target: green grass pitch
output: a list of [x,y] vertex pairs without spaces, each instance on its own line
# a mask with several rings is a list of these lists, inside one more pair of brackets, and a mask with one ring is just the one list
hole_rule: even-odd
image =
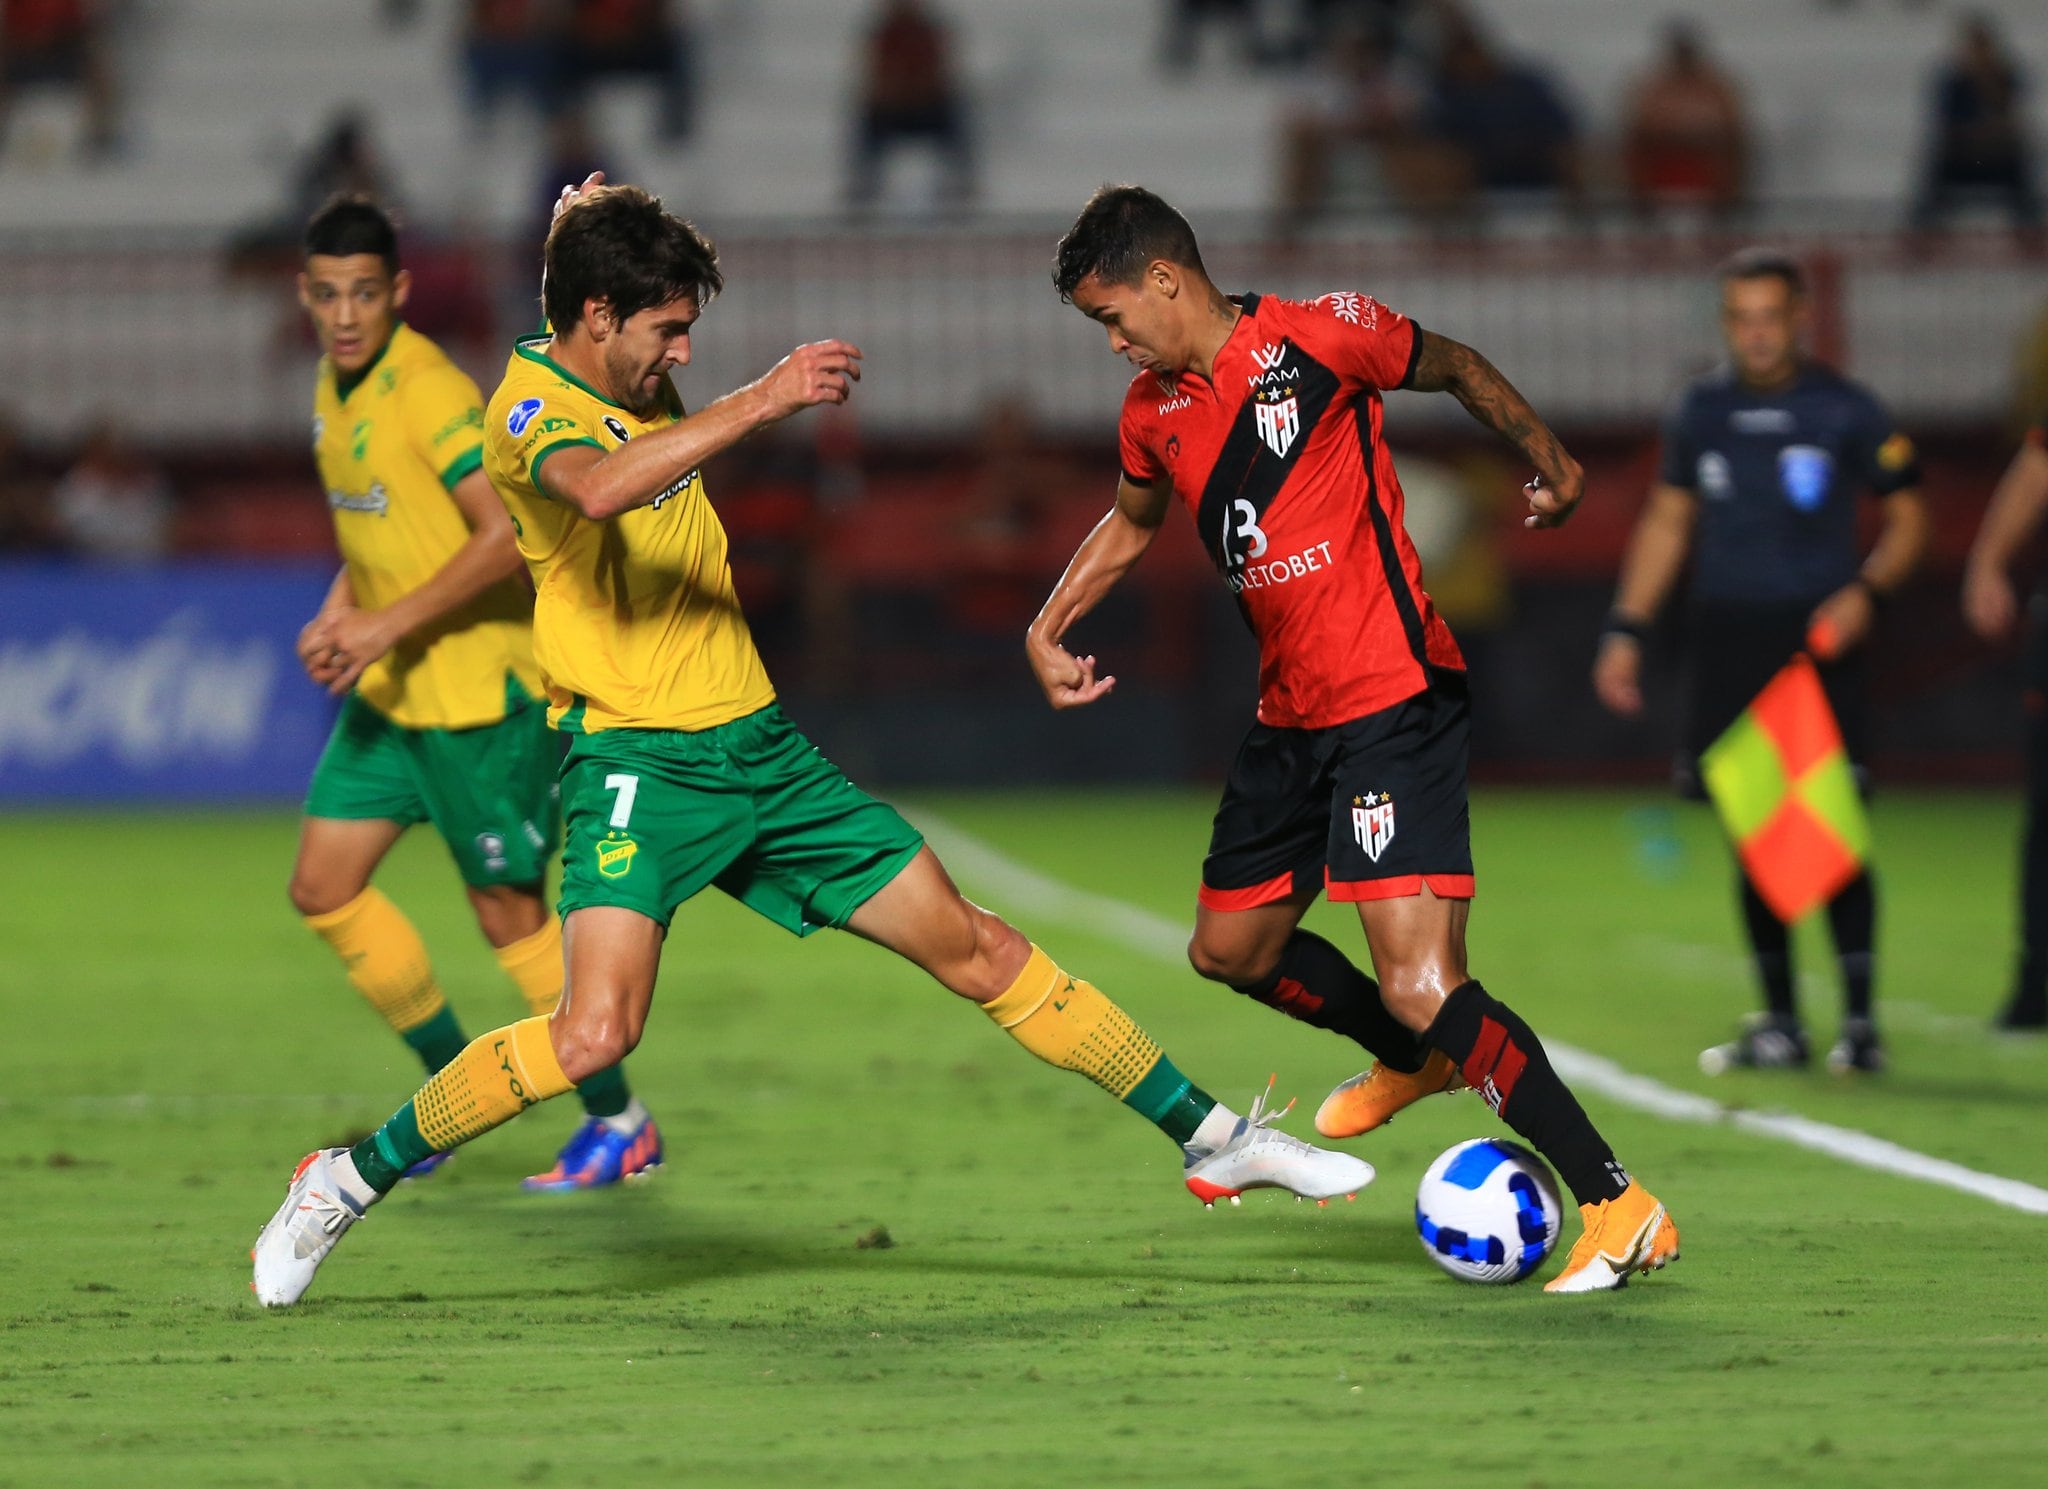
[[[1415,1178],[1448,1143],[1499,1129],[1474,1098],[1432,1100],[1358,1146],[1381,1170],[1358,1203],[1319,1211],[1267,1193],[1211,1214],[1184,1194],[1174,1148],[1080,1079],[1044,1068],[910,969],[842,935],[797,942],[711,894],[678,917],[648,1038],[628,1068],[665,1129],[669,1167],[622,1194],[522,1196],[516,1179],[545,1165],[576,1114],[562,1102],[487,1136],[430,1181],[406,1186],[349,1236],[298,1311],[266,1315],[249,1295],[245,1251],[301,1152],[382,1119],[419,1076],[286,905],[291,814],[41,814],[0,818],[0,1182],[0,1485],[977,1485],[1893,1484],[2016,1482],[2039,1470],[2048,1361],[2048,1220],[1719,1126],[1680,1125],[1588,1097],[1593,1117],[1682,1223],[1683,1261],[1619,1294],[1569,1299],[1453,1283],[1423,1258],[1410,1223]],[[1705,814],[1646,796],[1484,793],[1476,801],[1475,970],[1545,1033],[1672,1085],[1857,1128],[1977,1169],[2048,1185],[2048,1045],[1986,1032],[2008,975],[2016,805],[2004,796],[1899,796],[1879,803],[1884,1013],[1896,1070],[1863,1084],[1812,1074],[1705,1081],[1692,1062],[1750,1003],[1724,853]],[[1040,873],[1183,920],[1207,827],[1205,793],[1078,794],[917,801]],[[1359,1065],[1357,1054],[1099,933],[1027,921],[1032,934],[1127,1005],[1197,1080],[1241,1107],[1272,1070],[1305,1109]],[[379,881],[418,921],[470,1032],[513,1018],[520,1006],[479,941],[439,845],[414,833]],[[1838,1003],[1822,939],[1801,940],[1808,1017],[1825,1043]],[[1312,923],[1354,949],[1356,923],[1325,905]]]

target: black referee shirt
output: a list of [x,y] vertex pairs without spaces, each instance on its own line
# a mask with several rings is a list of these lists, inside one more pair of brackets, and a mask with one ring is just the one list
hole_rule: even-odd
[[1920,477],[1916,450],[1872,393],[1824,365],[1807,362],[1790,385],[1767,392],[1751,390],[1725,367],[1690,384],[1665,420],[1660,479],[1699,498],[1692,585],[1694,603],[1716,608],[1811,606],[1851,581],[1858,571],[1856,501],[1865,490],[1883,496],[1918,484]]

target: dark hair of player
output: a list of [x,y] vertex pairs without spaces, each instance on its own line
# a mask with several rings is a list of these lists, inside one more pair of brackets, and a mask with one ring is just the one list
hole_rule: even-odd
[[1149,262],[1164,260],[1206,274],[1194,233],[1186,219],[1156,194],[1133,184],[1105,184],[1092,195],[1078,218],[1058,244],[1053,279],[1062,300],[1070,300],[1075,288],[1091,274],[1112,285],[1136,285]]
[[1805,274],[1797,260],[1782,250],[1766,247],[1750,247],[1738,251],[1723,261],[1718,278],[1723,283],[1775,277],[1783,282],[1793,297],[1802,297],[1806,290]]
[[369,197],[357,194],[340,194],[330,198],[308,222],[303,237],[303,254],[342,257],[370,254],[381,258],[388,272],[396,274],[399,264],[396,229],[388,214]]
[[603,300],[620,321],[642,310],[689,296],[701,310],[723,287],[715,246],[689,223],[665,211],[660,201],[636,186],[602,186],[582,197],[555,221],[546,240],[542,306],[552,329],[566,332],[580,320],[587,300]]

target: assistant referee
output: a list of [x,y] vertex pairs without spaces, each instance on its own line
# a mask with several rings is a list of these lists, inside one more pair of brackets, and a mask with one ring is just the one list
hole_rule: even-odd
[[[1915,449],[1872,393],[1801,352],[1809,310],[1803,270],[1783,252],[1751,248],[1735,255],[1720,269],[1721,321],[1730,362],[1687,386],[1666,420],[1660,470],[1624,558],[1615,602],[1601,636],[1592,681],[1603,704],[1622,717],[1640,717],[1642,640],[1692,557],[1686,632],[1689,687],[1678,773],[1685,793],[1700,797],[1698,758],[1800,649],[1813,652],[1852,761],[1861,762],[1867,734],[1864,651],[1877,610],[1910,574],[1924,551],[1928,526]],[[1734,1067],[1804,1067],[1811,1055],[1795,1002],[1789,931],[1738,868],[1741,910],[1766,1005],[1733,1040],[1702,1052],[1701,1067],[1712,1074]],[[1828,903],[1827,912],[1844,986],[1846,1015],[1827,1062],[1836,1071],[1878,1071],[1884,1062],[1872,1006],[1876,895],[1868,869]],[[1882,532],[1868,553],[1858,552],[1857,501],[1867,491],[1882,500]]]

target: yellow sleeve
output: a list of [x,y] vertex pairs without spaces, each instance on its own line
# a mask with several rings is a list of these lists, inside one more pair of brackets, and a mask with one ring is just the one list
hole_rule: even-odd
[[489,432],[506,472],[544,497],[548,494],[539,482],[543,464],[552,454],[570,446],[585,445],[603,450],[608,448],[587,413],[569,401],[527,396],[509,407],[504,427]]
[[483,402],[476,384],[456,366],[445,363],[416,370],[406,380],[400,413],[408,439],[424,461],[436,472],[445,490],[481,467],[484,423]]

